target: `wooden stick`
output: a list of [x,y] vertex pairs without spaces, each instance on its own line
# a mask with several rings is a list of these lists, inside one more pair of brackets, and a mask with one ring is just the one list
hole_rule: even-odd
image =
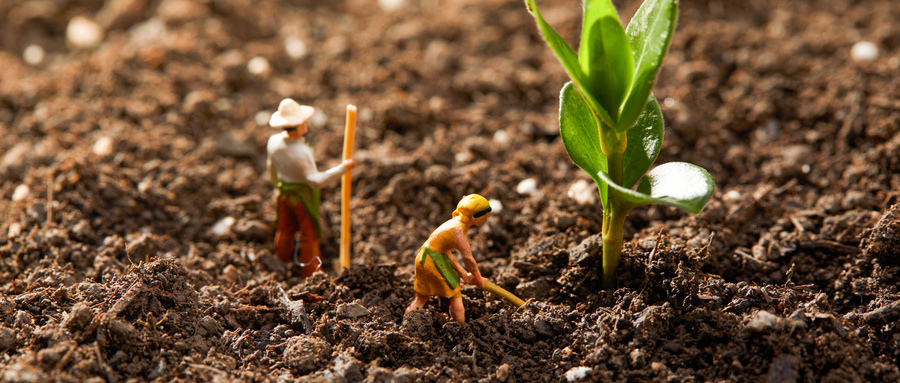
[[[348,171],[342,176],[341,191],[341,224],[340,261],[341,271],[349,268],[351,263],[350,258],[351,227],[350,214],[351,182],[352,171]],[[352,157],[357,110],[356,106],[348,104],[345,131],[345,137],[343,149],[343,159],[346,160]]]

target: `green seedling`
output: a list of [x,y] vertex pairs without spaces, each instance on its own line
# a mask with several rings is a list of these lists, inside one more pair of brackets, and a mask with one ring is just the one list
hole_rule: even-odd
[[585,0],[581,41],[577,54],[566,42],[541,16],[534,0],[525,0],[528,9],[534,17],[547,43],[564,67],[571,81],[562,87],[560,99],[560,134],[566,150],[573,162],[592,177],[598,186],[603,207],[602,242],[602,267],[604,288],[613,288],[616,284],[616,269],[622,256],[624,218],[635,207],[656,203],[672,206],[691,213],[700,213],[713,192],[714,185],[709,173],[696,165],[680,162],[667,163],[648,171],[657,158],[663,140],[664,122],[659,105],[651,92],[674,31],[678,12],[677,0],[646,0],[625,29],[622,25],[610,0]]

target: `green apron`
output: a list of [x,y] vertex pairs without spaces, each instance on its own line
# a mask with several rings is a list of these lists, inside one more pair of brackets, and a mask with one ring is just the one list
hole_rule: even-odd
[[422,246],[422,248],[424,255],[421,262],[424,267],[426,257],[431,257],[438,271],[451,289],[455,289],[459,284],[460,277],[454,269],[453,270],[452,264],[447,254],[437,252],[430,249],[428,247]]
[[[280,181],[276,181],[276,187],[278,191],[278,199],[286,201],[290,201],[291,204],[296,205],[300,201],[315,225],[317,237],[321,238],[320,209],[321,197],[321,193],[320,189],[313,188],[305,183],[285,183]],[[276,213],[276,223],[278,218]]]

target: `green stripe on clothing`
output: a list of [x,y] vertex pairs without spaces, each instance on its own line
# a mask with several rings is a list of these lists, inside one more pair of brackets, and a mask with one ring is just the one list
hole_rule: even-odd
[[[459,284],[460,277],[454,269],[453,270],[452,264],[447,254],[434,251],[425,246],[421,247],[425,255],[431,257],[438,271],[451,289],[455,289]],[[424,255],[421,261],[424,267],[425,258]]]

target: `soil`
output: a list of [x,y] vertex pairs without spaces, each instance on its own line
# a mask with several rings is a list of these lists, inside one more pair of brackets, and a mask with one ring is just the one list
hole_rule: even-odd
[[[600,203],[579,204],[568,192],[590,178],[569,161],[557,132],[558,91],[567,79],[519,0],[321,1],[179,0],[33,1],[0,2],[0,319],[0,373],[3,381],[441,381],[528,382],[557,381],[900,381],[900,75],[900,4],[893,0],[733,1],[680,0],[680,22],[655,89],[668,125],[659,162],[688,161],[707,168],[717,183],[715,194],[702,214],[690,215],[660,205],[636,209],[627,220],[625,254],[615,290],[602,291],[598,270]],[[341,154],[345,104],[359,105],[353,209],[353,267],[336,273],[340,220],[339,186],[323,190],[325,272],[304,279],[272,254],[274,204],[265,169],[266,118],[284,96],[318,107],[309,135],[321,169],[336,164]],[[469,232],[481,273],[530,302],[519,310],[470,286],[463,289],[468,323],[451,322],[439,301],[404,316],[412,291],[414,251],[468,193],[479,193],[503,203],[485,225]],[[545,17],[575,46],[582,13],[577,1],[539,1]],[[105,32],[99,45],[84,49],[66,41],[67,25],[77,15],[97,21]],[[880,54],[872,61],[853,60],[850,48],[862,40],[873,42]],[[24,52],[31,44],[43,47],[43,59],[26,63]],[[267,58],[269,66],[254,74],[247,67],[253,57]],[[517,193],[518,183],[532,177],[538,185],[533,193]],[[639,2],[615,2],[626,21]],[[289,36],[306,45],[284,47]]]

